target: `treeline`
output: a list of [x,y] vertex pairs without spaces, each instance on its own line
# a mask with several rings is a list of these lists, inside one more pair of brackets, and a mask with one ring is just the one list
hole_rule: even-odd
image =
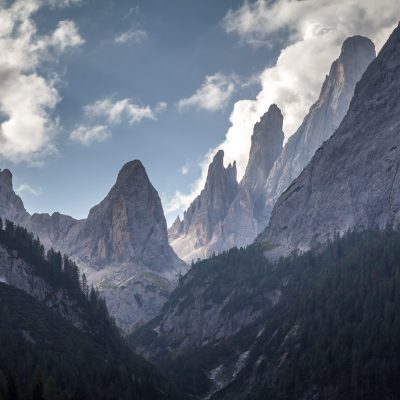
[[[348,232],[342,237],[336,236],[326,244],[303,254],[295,254],[278,262],[275,275],[286,282],[281,301],[277,306],[265,315],[265,330],[252,353],[253,362],[261,359],[250,399],[272,399],[276,400],[297,399],[348,400],[394,400],[400,398],[400,232],[389,228],[382,230],[368,230],[360,232]],[[244,371],[238,386],[249,379],[249,371]],[[231,388],[218,398],[229,398],[235,388]]]
[[52,286],[65,289],[75,297],[90,297],[90,292],[85,274],[80,275],[78,266],[67,256],[60,253],[52,248],[46,252],[44,247],[40,240],[25,228],[15,224],[9,220],[5,220],[4,225],[0,217],[0,243],[5,245],[10,249],[17,251],[20,256],[26,261],[32,265],[34,274],[44,278]]
[[127,400],[140,399],[147,400],[176,399],[180,398],[154,368],[131,352],[122,340],[118,341],[111,333],[105,332],[102,340],[94,334],[80,330],[38,301],[15,287],[0,282],[0,400],[107,400],[116,399]]
[[[165,380],[147,363],[136,355],[129,349],[109,314],[104,300],[95,288],[89,287],[85,275],[81,274],[76,264],[68,257],[53,249],[46,251],[40,240],[26,229],[7,220],[3,222],[0,218],[0,244],[17,253],[19,257],[30,265],[34,274],[41,277],[56,291],[62,289],[73,302],[64,307],[72,307],[86,322],[84,329],[77,329],[70,323],[38,301],[16,288],[0,283],[0,400],[63,400],[98,399],[141,399],[180,398]],[[165,392],[162,396],[159,387]]]

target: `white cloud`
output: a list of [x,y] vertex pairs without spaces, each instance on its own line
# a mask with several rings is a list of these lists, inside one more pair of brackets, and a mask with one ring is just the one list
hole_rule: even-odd
[[182,175],[186,175],[189,171],[189,167],[187,165],[183,165],[180,169],[180,171]]
[[289,32],[288,41],[283,44],[281,52],[274,66],[265,69],[260,75],[261,89],[256,98],[237,101],[234,105],[230,118],[231,125],[222,143],[206,155],[201,164],[202,172],[200,177],[186,196],[178,192],[170,202],[176,210],[180,210],[198,194],[204,185],[208,165],[217,150],[222,148],[225,152],[225,164],[237,160],[238,178],[242,177],[247,163],[253,126],[272,103],[276,103],[281,109],[284,115],[284,130],[287,138],[296,130],[312,104],[317,99],[324,77],[329,71],[330,64],[339,54],[341,45],[347,37],[358,34],[371,37],[378,51],[398,22],[399,15],[398,0],[338,0],[334,2],[330,0],[312,0],[302,1],[280,0],[273,2],[265,0],[258,0],[251,2],[246,0],[238,10],[228,12],[223,22],[227,33],[237,35],[240,40],[251,45],[265,43],[281,42],[285,34]]
[[40,188],[34,188],[28,184],[24,183],[18,186],[15,191],[19,194],[27,193],[32,195],[34,196],[38,196],[42,195],[42,189]]
[[116,124],[121,122],[123,118],[127,118],[128,122],[132,124],[139,122],[144,119],[151,119],[155,120],[157,118],[157,114],[165,110],[167,105],[163,102],[158,103],[153,109],[149,106],[142,106],[134,103],[129,99],[125,99],[114,101],[112,99],[106,98],[107,99],[100,100],[86,106],[85,107],[84,111],[87,116],[91,118],[105,118],[109,124]]
[[131,29],[127,31],[126,31],[115,37],[115,42],[119,44],[134,43],[140,43],[147,39],[148,35],[146,31],[139,29]]
[[111,132],[109,131],[107,126],[101,125],[91,126],[81,125],[72,131],[70,135],[70,139],[83,145],[88,146],[96,142],[101,142],[106,140],[111,137]]
[[180,191],[176,191],[171,197],[164,196],[163,201],[163,208],[167,218],[169,215],[179,213],[187,209],[195,197],[200,193],[204,186],[207,177],[208,167],[211,162],[214,155],[214,149],[210,149],[206,156],[204,158],[199,164],[200,169],[201,173],[198,179],[192,184],[188,193],[184,193]]
[[180,100],[177,104],[180,111],[190,108],[196,108],[214,112],[220,110],[228,105],[228,102],[237,89],[238,83],[238,78],[234,75],[230,75],[228,76],[221,73],[218,73],[206,76],[204,81],[199,89],[191,96]]
[[[57,124],[52,117],[52,112],[60,98],[57,88],[57,77],[53,74],[45,75],[39,70],[43,62],[58,56],[67,49],[75,47],[83,42],[74,23],[70,21],[61,21],[55,31],[43,35],[39,34],[32,17],[42,6],[49,5],[49,1],[41,0],[17,0],[7,7],[4,2],[0,2],[0,51],[2,55],[0,63],[0,157],[16,162],[20,161],[37,162],[50,153],[55,152],[54,139],[57,129]],[[72,4],[72,1],[63,1],[60,5]]]
[[[85,146],[89,146],[96,142],[101,142],[112,137],[110,126],[118,124],[125,120],[130,124],[138,123],[144,119],[156,120],[158,114],[165,110],[168,105],[164,102],[159,102],[153,109],[149,106],[143,106],[133,103],[131,99],[124,99],[115,101],[110,98],[106,98],[84,106],[84,113],[88,121],[74,129],[70,134],[70,139]],[[94,121],[103,121],[103,124],[98,124]]]

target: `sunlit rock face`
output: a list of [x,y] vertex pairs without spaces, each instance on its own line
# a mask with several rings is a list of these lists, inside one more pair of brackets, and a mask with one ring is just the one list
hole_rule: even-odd
[[222,234],[220,240],[215,240],[215,245],[213,251],[219,252],[235,246],[239,247],[247,245],[253,241],[260,231],[264,228],[263,221],[262,211],[264,203],[264,188],[265,182],[275,162],[281,153],[284,139],[284,134],[282,130],[283,121],[283,117],[279,108],[273,104],[254,127],[252,138],[248,164],[238,192],[235,198],[229,208],[227,215],[222,224]]
[[12,173],[7,169],[3,169],[5,170],[0,170],[0,215],[3,219],[16,220],[20,221],[24,219],[29,216],[25,209],[22,201],[20,197],[14,192],[13,188],[12,177]]
[[[282,115],[277,105],[272,105],[255,126],[252,138],[252,143],[245,175],[239,185],[235,196],[228,205],[224,213],[219,212],[220,219],[211,226],[211,237],[209,229],[203,229],[205,224],[192,223],[191,215],[200,197],[196,199],[185,214],[183,221],[178,221],[170,228],[169,235],[172,246],[181,257],[188,262],[194,259],[207,257],[214,253],[219,253],[235,246],[244,246],[252,243],[268,224],[272,209],[279,196],[301,172],[321,145],[331,136],[346,114],[357,83],[375,55],[374,45],[367,37],[355,36],[347,39],[343,44],[339,57],[333,63],[322,87],[318,100],[311,108],[300,127],[289,139],[283,149]],[[208,203],[203,201],[201,205],[201,218],[206,221],[210,212]]]
[[180,275],[187,271],[187,265],[178,258],[168,243],[167,227],[160,199],[157,192],[151,184],[144,168],[140,161],[136,160],[125,164],[118,175],[117,181],[103,201],[90,210],[88,218],[83,220],[76,220],[71,217],[57,213],[51,214],[35,214],[31,216],[25,211],[21,200],[12,190],[11,176],[10,172],[2,172],[0,186],[0,201],[5,197],[0,215],[22,224],[39,237],[47,248],[52,247],[68,254],[77,262],[82,272],[86,273],[89,283],[97,286],[105,298],[110,311],[122,329],[129,331],[155,316],[160,310],[170,293],[176,285]]
[[[192,203],[186,212],[180,226],[176,223],[170,231],[171,244],[178,255],[187,262],[208,256],[209,252],[208,248],[212,244],[213,238],[217,236],[221,229],[221,224],[226,216],[229,207],[236,195],[238,190],[236,164],[230,164],[225,168],[223,163],[224,151],[218,151],[209,167],[206,183],[204,188],[200,194]],[[177,225],[180,230],[180,234],[177,234]]]
[[400,179],[398,174],[400,154],[400,55],[400,28],[397,28],[392,35],[375,60],[371,63],[358,84],[346,116],[332,137],[321,146],[302,173],[279,198],[274,208],[268,228],[260,235],[260,240],[276,245],[274,252],[278,254],[286,254],[296,248],[305,249],[332,236],[335,232],[341,233],[349,229],[360,229],[368,227],[383,227],[388,224],[398,227],[400,219]]
[[273,206],[279,196],[302,171],[320,146],[334,133],[346,114],[353,96],[355,87],[368,66],[375,57],[375,48],[373,43],[370,39],[360,36],[356,36],[346,39],[342,46],[339,58],[334,61],[325,80],[318,100],[311,108],[300,127],[289,139],[282,153],[275,164],[265,184],[265,205],[262,211],[264,228],[267,225]]

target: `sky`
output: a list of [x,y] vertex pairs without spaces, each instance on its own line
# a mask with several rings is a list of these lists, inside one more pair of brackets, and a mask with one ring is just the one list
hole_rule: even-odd
[[92,207],[103,199],[112,186],[121,167],[130,160],[140,159],[162,200],[168,223],[184,211],[203,186],[209,161],[220,147],[225,151],[225,164],[237,160],[239,180],[246,166],[253,125],[273,102],[283,110],[286,138],[294,132],[317,97],[323,80],[346,37],[356,34],[370,36],[379,50],[400,18],[399,0],[340,0],[269,1],[265,0],[19,0],[12,1],[0,0],[0,131],[0,169],[9,168],[14,174],[14,185],[29,212],[60,212],[84,219]]

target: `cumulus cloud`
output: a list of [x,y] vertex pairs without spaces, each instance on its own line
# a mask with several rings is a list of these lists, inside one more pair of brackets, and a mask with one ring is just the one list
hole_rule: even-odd
[[[57,89],[57,78],[52,74],[46,75],[39,71],[42,63],[83,42],[74,23],[70,21],[61,21],[54,31],[43,35],[39,34],[32,17],[41,7],[51,3],[44,0],[17,0],[7,7],[4,2],[0,2],[0,51],[2,55],[0,63],[0,157],[16,162],[21,161],[36,162],[42,159],[46,155],[55,151],[54,138],[57,128],[57,124],[52,117],[52,111],[61,98]],[[62,1],[59,5],[71,5],[74,1]]]
[[227,106],[230,99],[237,89],[238,83],[238,78],[234,75],[225,75],[221,73],[217,73],[215,74],[206,76],[204,81],[199,89],[191,96],[180,100],[177,104],[179,110],[183,110],[191,108],[195,108],[213,112],[218,111]]
[[105,118],[109,124],[113,124],[120,123],[123,118],[126,118],[130,124],[139,122],[144,119],[156,119],[158,114],[166,109],[167,105],[165,102],[159,102],[153,109],[149,106],[143,106],[136,104],[130,99],[126,98],[121,100],[115,101],[107,97],[106,99],[100,100],[86,106],[85,107],[84,111],[86,115],[91,118]]
[[[70,139],[85,146],[88,146],[96,142],[101,142],[111,138],[112,135],[110,130],[112,125],[117,125],[126,120],[130,124],[138,123],[145,119],[156,120],[159,113],[165,110],[168,105],[164,102],[160,102],[154,107],[146,106],[142,106],[135,103],[130,99],[124,99],[115,101],[110,98],[106,98],[84,106],[84,113],[88,123],[77,126],[70,134]],[[95,122],[100,120],[104,122],[101,125]]]
[[237,101],[234,105],[230,118],[230,127],[223,142],[205,156],[201,164],[202,172],[198,180],[193,186],[190,193],[183,196],[180,192],[169,202],[176,205],[175,209],[181,209],[188,199],[192,200],[200,191],[204,184],[208,165],[217,150],[222,148],[225,152],[225,164],[237,160],[238,176],[239,180],[243,176],[248,159],[253,126],[267,110],[270,104],[275,103],[280,107],[284,115],[284,130],[287,139],[297,129],[312,104],[317,99],[324,77],[329,71],[330,65],[339,54],[341,45],[347,37],[358,34],[371,37],[378,51],[398,22],[398,0],[365,0],[361,2],[357,0],[312,0],[302,1],[280,0],[273,2],[265,0],[245,1],[240,8],[228,12],[223,21],[227,34],[236,35],[241,42],[251,45],[281,43],[283,38],[287,38],[274,66],[265,69],[260,74],[261,89],[256,98]]
[[115,42],[119,44],[134,43],[140,43],[147,39],[149,37],[148,36],[147,32],[141,29],[131,29],[129,30],[124,32],[120,34],[115,37]]
[[85,146],[88,146],[96,142],[103,142],[111,137],[111,133],[106,125],[97,125],[93,126],[81,125],[76,128],[71,132],[70,137],[71,141],[77,142]]
[[29,185],[30,184],[23,183],[17,187],[15,191],[20,195],[26,193],[35,196],[40,196],[42,193],[42,189],[40,188],[35,188]]

